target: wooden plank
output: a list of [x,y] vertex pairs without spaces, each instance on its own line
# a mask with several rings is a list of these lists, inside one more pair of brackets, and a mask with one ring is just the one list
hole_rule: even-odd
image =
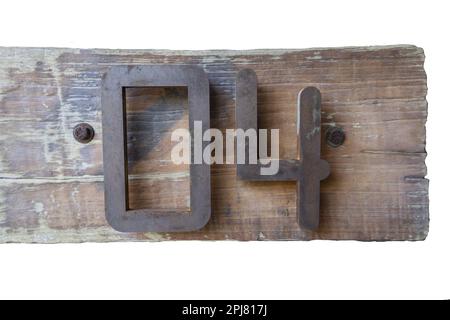
[[[345,239],[368,240],[423,240],[428,232],[428,185],[425,162],[425,124],[427,116],[426,94],[427,90],[423,49],[413,46],[291,50],[225,51],[92,50],[40,48],[0,48],[0,242],[32,242],[47,243],[60,242],[198,239],[275,240]],[[341,148],[331,148],[323,143],[322,157],[331,163],[331,176],[321,184],[321,225],[317,232],[301,231],[296,222],[296,193],[295,182],[247,182],[237,179],[234,165],[212,165],[212,220],[199,232],[163,234],[149,233],[125,234],[114,231],[106,222],[104,216],[100,89],[102,75],[109,66],[126,64],[137,65],[163,63],[201,65],[207,73],[210,81],[211,105],[211,126],[223,130],[234,127],[234,82],[237,71],[247,67],[254,69],[258,77],[258,120],[261,128],[280,128],[280,157],[287,159],[296,157],[295,113],[297,92],[305,86],[316,86],[322,91],[322,129],[332,124],[344,127],[348,138]],[[175,167],[170,162],[170,131],[176,127],[186,127],[185,93],[177,89],[157,89],[127,90],[127,108],[129,131],[131,200],[134,206],[165,208],[170,205],[181,209],[189,206],[189,170],[185,167]],[[78,122],[89,122],[96,129],[96,136],[90,144],[82,145],[73,140],[72,129]]]

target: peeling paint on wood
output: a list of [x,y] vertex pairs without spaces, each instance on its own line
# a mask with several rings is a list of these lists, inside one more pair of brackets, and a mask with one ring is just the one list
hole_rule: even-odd
[[[211,51],[124,50],[32,48],[0,48],[0,242],[33,242],[44,243],[98,241],[151,241],[188,239],[229,240],[296,240],[329,239],[384,240],[423,240],[428,232],[428,184],[425,163],[425,126],[427,115],[426,93],[427,89],[423,49],[413,46],[289,50]],[[321,184],[321,226],[317,232],[302,231],[296,223],[296,189],[294,183],[286,182],[265,183],[240,181],[236,176],[234,165],[212,165],[212,220],[203,230],[191,233],[167,234],[144,233],[122,234],[109,227],[104,217],[100,88],[102,75],[110,65],[159,64],[163,63],[201,65],[209,76],[211,96],[211,126],[223,130],[234,127],[234,84],[236,72],[244,68],[253,68],[258,76],[259,127],[280,129],[280,158],[296,158],[296,100],[298,92],[306,86],[317,86],[322,92],[322,137],[328,125],[342,126],[347,135],[343,147],[331,148],[322,142],[322,157],[331,164],[331,176]],[[131,90],[127,99],[127,110],[133,133],[129,131],[129,146],[132,150],[130,183],[135,186],[130,195],[137,206],[157,206],[172,205],[179,208],[189,207],[189,168],[173,166],[170,161],[170,129],[186,126],[186,114],[183,110],[185,93],[175,90]],[[96,136],[91,143],[84,145],[76,142],[72,135],[73,126],[81,122],[88,122],[95,128]]]

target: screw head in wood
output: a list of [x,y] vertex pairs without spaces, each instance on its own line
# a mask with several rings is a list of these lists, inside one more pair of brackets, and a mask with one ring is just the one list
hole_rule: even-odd
[[75,139],[79,142],[84,144],[88,143],[94,138],[95,132],[93,128],[90,124],[86,123],[80,123],[75,126],[73,130],[73,135]]
[[341,146],[344,142],[346,137],[344,130],[341,128],[332,126],[327,129],[325,134],[327,143],[330,146],[334,148]]

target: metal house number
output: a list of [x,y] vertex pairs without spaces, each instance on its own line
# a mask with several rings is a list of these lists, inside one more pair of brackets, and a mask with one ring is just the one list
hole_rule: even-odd
[[[191,185],[190,189],[191,205],[189,212],[160,212],[150,209],[129,210],[128,203],[126,133],[126,120],[123,103],[124,89],[128,87],[169,86],[188,86],[189,122],[189,129],[192,134],[195,121],[203,121],[203,131],[209,128],[210,119],[209,92],[209,83],[206,73],[200,68],[187,65],[150,65],[146,66],[115,66],[108,70],[103,79],[102,90],[103,154],[106,218],[110,225],[115,229],[122,232],[177,232],[198,230],[207,224],[211,215],[211,199],[210,168],[208,164],[190,164]],[[299,92],[297,107],[297,148],[298,159],[288,160],[279,160],[279,172],[274,175],[260,175],[261,164],[237,164],[237,174],[240,179],[254,181],[297,181],[297,212],[298,222],[301,228],[313,230],[319,226],[320,188],[320,181],[326,178],[330,172],[328,162],[320,158],[321,133],[321,96],[319,90],[313,87],[308,87]],[[237,74],[236,85],[236,127],[246,130],[252,128],[257,130],[257,78],[254,70],[244,69]]]

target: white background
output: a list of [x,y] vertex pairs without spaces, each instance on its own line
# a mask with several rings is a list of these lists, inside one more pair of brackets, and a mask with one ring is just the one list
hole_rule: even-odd
[[450,126],[449,9],[445,1],[287,1],[163,1],[104,0],[32,1],[13,0],[0,2],[0,46],[28,46],[126,48],[195,49],[306,48],[310,47],[414,44],[425,48],[428,83],[429,116],[427,126],[427,144],[430,185],[430,232],[426,242],[401,242],[367,243],[350,241],[274,242],[189,242],[41,245],[0,245],[0,298],[235,298],[274,299],[290,298],[450,298],[450,182],[448,169],[450,144],[445,139]]

